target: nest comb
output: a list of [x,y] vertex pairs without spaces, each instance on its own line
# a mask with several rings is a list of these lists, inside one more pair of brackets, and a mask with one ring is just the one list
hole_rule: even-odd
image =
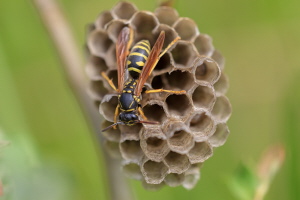
[[188,189],[192,189],[200,178],[200,169],[203,163],[213,155],[213,149],[224,144],[229,133],[226,123],[231,114],[231,105],[225,94],[228,88],[228,79],[224,72],[224,60],[222,56],[213,46],[211,36],[200,33],[196,23],[191,19],[179,16],[175,9],[163,6],[158,8],[153,12],[139,11],[134,4],[127,2],[120,2],[109,11],[102,12],[97,18],[94,23],[89,26],[87,37],[87,58],[86,71],[90,80],[89,92],[104,119],[102,126],[104,128],[112,124],[114,116],[114,112],[118,102],[117,95],[100,74],[104,71],[117,86],[116,42],[119,34],[123,27],[131,27],[134,31],[134,44],[144,38],[149,40],[152,47],[161,30],[166,32],[165,46],[179,35],[182,39],[161,58],[145,85],[148,89],[186,90],[186,94],[181,95],[164,93],[143,94],[141,104],[144,112],[149,121],[159,121],[158,125],[137,124],[133,126],[120,125],[115,129],[110,129],[103,133],[106,140],[105,145],[109,154],[114,157],[122,159],[122,167],[125,174],[134,179],[140,180],[146,189],[159,189],[165,184],[173,187],[181,185]]

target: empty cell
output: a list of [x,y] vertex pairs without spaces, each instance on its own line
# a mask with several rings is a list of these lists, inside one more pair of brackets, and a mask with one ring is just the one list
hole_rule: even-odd
[[171,65],[171,61],[169,60],[171,60],[170,55],[171,54],[167,53],[162,56],[154,69],[154,71],[164,71],[164,70],[166,71],[172,67]]
[[89,95],[95,100],[101,101],[103,99],[104,95],[106,95],[108,92],[109,91],[105,88],[102,80],[97,80],[99,81],[91,81],[89,85]]
[[178,33],[182,40],[191,40],[196,37],[199,33],[198,28],[196,24],[192,19],[188,18],[181,18],[177,20],[173,26],[174,28]]
[[156,17],[150,12],[144,11],[140,11],[136,13],[135,13],[131,20],[131,24],[134,28],[136,32],[136,34],[143,34],[147,35],[152,34],[152,30],[158,25],[158,21]]
[[127,21],[117,19],[112,21],[108,24],[107,25],[107,32],[112,41],[116,43],[117,41],[117,39],[121,31],[124,27],[128,27],[127,23],[125,22]]
[[174,63],[175,66],[181,68],[189,68],[193,66],[193,63],[195,59],[196,59],[198,55],[197,51],[192,43],[180,40],[175,47],[171,52],[173,57]]
[[210,57],[217,62],[221,70],[222,70],[224,69],[225,61],[224,57],[222,55],[218,50],[214,50],[213,55]]
[[118,104],[118,99],[116,95],[109,94],[104,96],[102,101],[99,107],[100,107],[100,114],[102,114],[105,119],[111,122],[115,121],[114,120],[114,118],[115,110]]
[[187,155],[188,155],[189,159],[192,164],[198,163],[202,163],[203,162],[213,155],[213,150],[212,148],[208,143],[204,142],[196,142],[194,146]]
[[157,162],[149,160],[145,162],[144,162],[141,168],[141,170],[145,178],[145,181],[150,184],[158,184],[162,182],[167,174],[168,170],[168,167],[162,162]]
[[144,112],[146,117],[148,118],[148,121],[155,121],[160,122],[161,125],[164,121],[165,121],[167,117],[165,112],[162,106],[158,105],[159,104],[155,104],[151,105],[149,104],[145,106],[144,105],[143,110]]
[[98,80],[102,78],[101,76],[101,72],[106,71],[108,68],[105,62],[105,60],[99,57],[90,55],[88,59],[88,61],[86,65],[86,70],[87,74],[91,80]]
[[[118,126],[117,127],[116,129],[112,128],[107,130],[108,131],[102,132],[102,134],[107,140],[115,142],[119,142],[120,141],[121,133],[121,132]],[[101,128],[103,129],[111,125],[113,123],[105,120],[102,124]]]
[[166,78],[170,89],[175,90],[187,90],[193,86],[194,82],[194,80],[192,74],[188,72],[184,72],[180,70],[177,70],[170,73],[171,74],[167,73],[166,75]]
[[141,146],[146,156],[150,159],[158,162],[162,160],[166,156],[169,151],[169,149],[166,140],[161,139],[156,137],[150,137],[146,139],[141,139]]
[[169,186],[171,187],[175,187],[179,186],[183,183],[184,179],[185,178],[184,173],[179,174],[175,173],[172,173],[168,174],[165,178],[164,182]]
[[205,57],[198,57],[198,59],[196,59],[194,64],[195,70],[195,75],[197,82],[201,83],[202,82],[206,82],[212,84],[213,84],[219,79],[220,73],[220,68],[219,68],[217,63],[214,61]]
[[172,151],[177,152],[183,154],[188,152],[194,145],[194,140],[192,135],[188,132],[184,130],[179,130],[174,132],[172,137],[168,139],[168,143],[169,147]]
[[224,123],[220,123],[222,124],[218,124],[215,132],[209,139],[209,143],[214,147],[218,147],[221,146],[225,143],[230,132],[226,124]]
[[213,118],[219,122],[226,122],[229,118],[231,114],[232,108],[231,110],[231,105],[227,97],[225,96],[221,96],[217,98],[216,102],[212,111],[212,114]]
[[123,163],[122,169],[125,175],[129,177],[130,178],[138,180],[142,180],[143,178],[140,168],[139,164],[134,162],[128,162],[124,164]]
[[202,113],[198,113],[193,116],[192,117],[189,124],[190,124],[190,129],[192,132],[194,136],[196,141],[206,140],[213,132],[212,132],[215,126],[213,121],[210,116],[209,116],[204,112]]
[[168,108],[169,114],[173,117],[183,117],[187,116],[190,112],[192,108],[190,104],[189,100],[186,95],[180,95],[172,94],[167,97],[166,102]]
[[135,5],[131,3],[123,1],[121,1],[112,9],[112,13],[115,18],[126,19],[130,19],[132,16],[137,10],[137,9]]
[[112,42],[105,31],[99,30],[95,30],[89,35],[88,40],[88,47],[92,55],[98,56],[104,58],[108,48],[113,44]]
[[185,173],[185,177],[182,185],[183,185],[184,188],[189,189],[193,189],[197,183],[200,178],[200,167],[199,167],[195,164],[193,164]]
[[172,173],[176,173],[180,174],[184,172],[190,167],[190,163],[188,157],[186,155],[182,155],[172,151],[165,157],[164,161],[168,167],[170,172]]
[[165,84],[164,83],[163,79],[164,79],[163,75],[158,75],[160,76],[155,76],[152,80],[151,85],[153,89],[156,89],[167,88]]
[[222,72],[220,77],[218,81],[214,84],[215,92],[216,90],[216,95],[219,96],[224,95],[227,91],[229,87],[229,81],[227,76]]
[[170,26],[172,26],[176,20],[177,20],[179,16],[177,11],[174,9],[170,7],[165,6],[161,6],[156,9],[155,12],[154,12],[156,16],[161,24],[166,24]]
[[194,106],[198,109],[211,109],[213,105],[216,100],[215,93],[213,88],[208,86],[203,86],[199,85],[194,91],[192,97],[193,102]]
[[143,128],[142,124],[139,123],[131,126],[123,125],[118,125],[122,133],[121,137],[121,141],[130,140],[139,140],[140,138],[139,139],[139,134],[142,128]]
[[195,39],[194,44],[200,55],[210,56],[212,55],[214,51],[214,47],[212,43],[212,39],[209,35],[205,34],[199,34]]
[[116,50],[116,45],[112,45],[108,50],[107,48],[107,54],[105,58],[106,63],[110,70],[115,69],[113,70],[117,69],[117,65]]
[[126,140],[120,143],[120,151],[122,155],[122,157],[126,160],[132,161],[136,161],[136,162],[140,161],[143,155],[144,155],[142,150],[140,146],[140,141],[130,140]]
[[113,18],[110,11],[105,11],[101,13],[97,18],[95,22],[95,25],[97,29],[104,29],[106,24],[112,20],[113,20]]
[[[175,30],[171,27],[167,25],[163,24],[161,24],[157,26],[153,32],[154,38],[157,38],[161,32],[162,31],[166,32],[165,33],[165,38],[163,48],[164,49],[170,44],[174,41],[174,39],[178,37],[178,35]],[[168,50],[168,51],[172,50],[172,49],[175,45],[175,44]]]
[[118,159],[122,158],[119,147],[119,143],[118,142],[106,141],[104,143],[104,148],[111,157],[114,158]]

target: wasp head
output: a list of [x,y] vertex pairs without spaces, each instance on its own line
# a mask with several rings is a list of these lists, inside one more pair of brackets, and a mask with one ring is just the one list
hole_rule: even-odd
[[139,121],[137,113],[134,111],[130,112],[121,112],[119,116],[119,120],[125,124],[125,125],[129,125],[130,126],[135,124]]

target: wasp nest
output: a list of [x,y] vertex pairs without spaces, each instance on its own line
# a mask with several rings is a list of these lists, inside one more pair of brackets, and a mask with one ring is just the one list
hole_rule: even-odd
[[116,86],[117,84],[116,43],[119,34],[123,27],[131,27],[134,31],[134,43],[146,38],[153,45],[161,31],[166,31],[165,48],[177,35],[182,38],[160,60],[145,84],[146,88],[151,89],[185,90],[186,94],[155,93],[149,94],[143,94],[141,104],[144,112],[149,121],[158,121],[159,125],[139,124],[132,126],[120,125],[115,129],[110,129],[102,133],[106,139],[105,144],[109,153],[113,156],[123,159],[123,170],[129,177],[143,181],[144,186],[149,189],[157,189],[166,184],[173,187],[181,185],[188,189],[193,188],[200,177],[200,169],[204,161],[211,157],[213,153],[213,148],[218,147],[224,144],[229,133],[226,123],[231,113],[231,105],[225,94],[228,87],[228,77],[223,73],[224,65],[224,60],[222,56],[214,47],[210,36],[200,33],[197,26],[193,20],[178,15],[177,11],[170,7],[158,7],[154,13],[146,11],[140,11],[132,3],[120,2],[112,10],[102,12],[93,24],[89,26],[87,40],[88,58],[86,70],[90,80],[89,92],[105,120],[101,126],[105,128],[113,123],[115,109],[118,103],[117,94],[100,74],[104,71]]

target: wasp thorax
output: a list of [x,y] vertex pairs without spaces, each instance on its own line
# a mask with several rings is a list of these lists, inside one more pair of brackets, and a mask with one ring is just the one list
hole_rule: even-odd
[[[88,58],[86,70],[91,82],[90,92],[105,120],[101,126],[104,128],[114,123],[116,106],[119,110],[118,123],[117,129],[110,129],[102,134],[107,139],[106,148],[113,156],[122,155],[124,171],[129,177],[140,180],[145,188],[158,189],[165,185],[173,187],[181,185],[188,189],[193,189],[200,177],[200,169],[204,161],[211,157],[215,148],[224,144],[229,134],[229,130],[226,124],[231,114],[231,105],[225,94],[228,88],[228,79],[224,72],[224,58],[213,46],[211,37],[200,32],[196,24],[192,19],[180,17],[176,10],[170,7],[159,7],[153,12],[139,11],[134,4],[127,2],[120,2],[110,11],[104,11],[97,18],[94,24],[90,26],[87,39],[87,50]],[[140,96],[134,93],[139,77],[148,61],[154,45],[162,31],[166,34],[162,48],[162,52],[177,36],[182,38],[175,42],[160,59],[144,84],[148,91],[165,89],[175,91],[184,89],[185,93],[175,94],[164,92],[152,93],[142,92]],[[106,80],[111,79],[115,86],[118,87],[118,57],[116,51],[118,37],[125,27],[133,31],[132,42],[124,61],[125,65],[124,82],[122,91],[115,91]],[[141,120],[153,122],[160,122],[157,124],[145,123]],[[104,71],[108,75],[106,79],[101,75]],[[144,111],[146,119],[140,114],[140,110]]]

